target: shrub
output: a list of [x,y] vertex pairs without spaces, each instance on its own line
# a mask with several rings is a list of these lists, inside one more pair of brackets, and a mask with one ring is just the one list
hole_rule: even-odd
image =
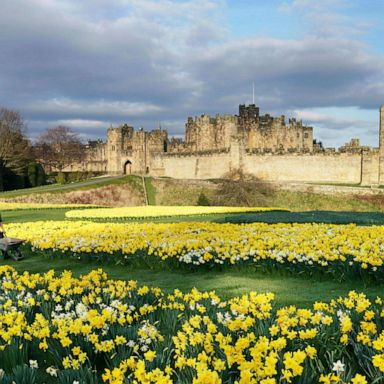
[[83,177],[87,174],[83,174],[85,173],[78,171],[74,171],[76,172],[69,172],[67,175],[67,182],[69,183],[73,182],[77,182],[85,179],[85,177]]
[[4,190],[12,190],[25,188],[27,180],[26,179],[26,169],[24,174],[17,174],[12,170],[9,168],[3,167],[2,170],[2,174],[0,177],[0,187],[2,186],[3,191]]
[[37,169],[36,182],[37,186],[44,185],[46,184],[46,175],[43,166],[39,163],[37,163]]
[[58,172],[57,176],[56,177],[56,182],[59,184],[65,184],[66,182],[66,174],[65,176],[64,172]]
[[209,200],[207,196],[201,191],[198,197],[197,202],[197,206],[209,206],[211,205]]

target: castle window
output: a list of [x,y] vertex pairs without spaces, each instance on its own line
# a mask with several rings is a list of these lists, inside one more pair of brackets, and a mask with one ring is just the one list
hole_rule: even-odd
[[164,152],[167,152],[167,148],[168,144],[166,140],[164,140],[163,144],[163,148]]
[[115,150],[115,146],[113,144],[112,149],[113,152]]
[[308,133],[304,133],[304,138],[308,138]]

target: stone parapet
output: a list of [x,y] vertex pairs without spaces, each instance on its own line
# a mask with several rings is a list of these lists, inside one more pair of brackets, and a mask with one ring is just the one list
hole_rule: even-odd
[[165,153],[161,156],[170,158],[175,157],[179,157],[200,156],[208,156],[224,154],[227,154],[231,151],[228,149],[223,149],[219,150],[214,150],[200,151],[180,152],[173,152]]

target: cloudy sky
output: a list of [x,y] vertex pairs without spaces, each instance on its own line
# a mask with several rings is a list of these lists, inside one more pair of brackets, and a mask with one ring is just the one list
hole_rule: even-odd
[[359,137],[365,145],[378,146],[379,106],[384,103],[384,0],[123,0],[1,0],[0,25],[0,106],[18,110],[27,122],[29,136],[34,139],[47,128],[62,124],[72,127],[85,138],[104,138],[106,127],[124,122],[150,130],[160,125],[174,135],[183,135],[186,118],[204,113],[237,113],[238,104],[252,102],[252,83],[255,83],[255,100],[262,112],[277,115],[296,116],[315,128],[315,137],[328,146],[338,146],[353,137]]

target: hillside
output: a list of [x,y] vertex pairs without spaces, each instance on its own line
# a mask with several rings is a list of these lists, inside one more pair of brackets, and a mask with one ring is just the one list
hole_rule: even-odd
[[116,176],[114,177],[99,177],[84,181],[61,185],[55,184],[32,188],[4,192],[0,193],[0,200],[29,203],[50,203],[59,204],[63,203],[74,204],[91,204],[121,206],[145,205],[144,190],[141,177],[135,176]]
[[[380,189],[329,185],[285,184],[267,184],[252,180],[242,184],[236,181],[231,183],[220,180],[182,180],[166,178],[157,178],[145,177],[145,185],[149,205],[196,205],[201,194],[212,205],[222,205],[221,195],[226,188],[227,205],[237,205],[272,206],[285,208],[296,211],[323,210],[350,211],[375,211],[384,209],[384,191]],[[100,177],[80,182],[62,185],[57,184],[0,193],[0,200],[33,203],[70,203],[74,204],[83,203],[113,206],[130,206],[146,204],[143,182],[141,176],[116,176],[112,177]]]

